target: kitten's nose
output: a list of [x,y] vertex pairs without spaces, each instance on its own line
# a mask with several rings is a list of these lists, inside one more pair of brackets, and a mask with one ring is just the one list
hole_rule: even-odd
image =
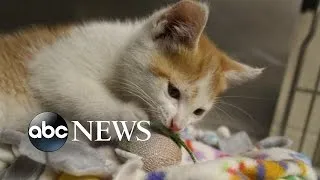
[[176,123],[175,123],[173,119],[172,118],[171,125],[170,129],[175,132],[177,132],[181,130],[182,129],[178,127]]

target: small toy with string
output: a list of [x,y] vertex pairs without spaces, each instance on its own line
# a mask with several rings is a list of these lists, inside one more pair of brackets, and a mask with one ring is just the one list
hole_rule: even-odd
[[[141,157],[144,165],[143,166],[144,170],[149,171],[153,171],[162,168],[174,165],[180,164],[182,155],[181,147],[185,148],[189,155],[195,164],[196,160],[192,152],[186,145],[182,139],[180,138],[179,134],[173,132],[161,124],[155,124],[157,125],[152,125],[151,130],[151,136],[149,140],[144,142],[135,140],[129,141],[122,140],[119,144],[119,148]],[[136,136],[141,136],[138,134],[142,132],[134,132]]]

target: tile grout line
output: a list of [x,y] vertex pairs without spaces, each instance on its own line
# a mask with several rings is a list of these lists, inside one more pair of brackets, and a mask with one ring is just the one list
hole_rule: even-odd
[[[318,138],[316,143],[316,147],[314,151],[313,155],[312,159],[313,157],[313,162],[314,162],[318,161],[316,160],[316,156],[317,156],[319,152],[317,151],[320,151],[320,134],[319,132]],[[318,76],[317,83],[318,81],[318,86],[319,88],[320,80],[320,66],[319,68]],[[315,96],[316,96],[316,93],[312,94]]]
[[309,93],[313,94],[311,93],[317,93],[315,94],[320,95],[320,91],[318,90],[313,90],[306,88],[298,88],[295,90],[302,92]]
[[[303,148],[307,132],[306,132],[308,128],[310,122],[311,116],[313,112],[314,107],[317,95],[317,91],[315,90],[314,90],[312,94],[312,96],[311,100],[309,104],[309,108],[307,114],[307,118],[306,116],[304,127],[302,132],[303,132],[301,139],[300,138],[299,151],[301,152]],[[317,78],[315,84],[315,89],[318,88],[320,84],[320,67],[319,67],[317,75]]]
[[310,25],[308,34],[307,34],[302,43],[299,49],[300,52],[299,52],[297,61],[295,67],[293,79],[291,83],[288,97],[283,117],[282,118],[282,122],[280,126],[280,135],[284,135],[286,130],[286,126],[287,126],[289,120],[289,116],[291,112],[291,110],[296,92],[298,82],[302,70],[302,66],[304,62],[305,55],[310,43],[312,40],[315,34],[316,28],[317,30],[318,17],[318,13],[316,10],[314,13],[313,11],[313,16],[312,21]]

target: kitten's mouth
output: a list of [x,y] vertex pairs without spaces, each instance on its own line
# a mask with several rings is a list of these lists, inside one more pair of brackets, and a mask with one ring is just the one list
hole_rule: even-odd
[[170,129],[174,132],[178,132],[182,129],[178,127],[176,123],[175,124],[173,120],[172,120],[170,125]]
[[182,129],[174,122],[174,119],[169,120],[165,120],[168,119],[164,117],[166,117],[165,114],[165,113],[162,107],[160,105],[160,109],[159,107],[161,113],[160,122],[167,128],[174,132],[178,132]]

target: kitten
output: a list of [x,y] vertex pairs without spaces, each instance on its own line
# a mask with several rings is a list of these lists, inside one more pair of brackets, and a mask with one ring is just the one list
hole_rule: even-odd
[[242,83],[256,77],[261,73],[262,69],[253,68],[235,61],[220,50],[210,41],[203,31],[207,22],[209,10],[207,4],[184,0],[157,11],[147,18],[136,21],[120,22],[90,22],[79,25],[61,26],[53,28],[43,27],[36,27],[9,35],[0,35],[0,122],[3,127],[26,131],[28,124],[34,115],[42,111],[53,111],[70,120],[76,120],[84,122],[89,120],[102,121],[122,120],[131,121],[150,120],[156,122],[160,122],[167,127],[175,130],[179,130],[202,119],[215,102],[216,97],[230,86]]

